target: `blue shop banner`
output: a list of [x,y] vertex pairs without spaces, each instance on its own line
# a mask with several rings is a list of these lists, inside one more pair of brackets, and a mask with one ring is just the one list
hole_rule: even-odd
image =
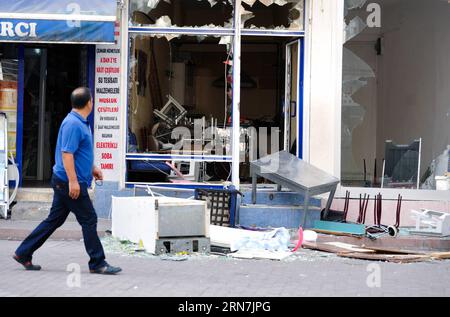
[[0,0],[0,42],[32,42],[36,43],[43,42],[76,43],[114,43],[115,38],[114,36],[117,10],[117,0],[24,0],[8,1]]

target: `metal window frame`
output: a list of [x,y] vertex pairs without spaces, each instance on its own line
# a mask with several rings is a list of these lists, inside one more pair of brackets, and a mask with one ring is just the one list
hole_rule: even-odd
[[[298,140],[298,155],[302,158],[303,148],[303,125],[303,109],[303,104],[304,60],[304,40],[307,22],[306,17],[307,1],[304,0],[303,25],[303,30],[251,29],[241,27],[241,15],[235,13],[241,10],[241,0],[234,0],[234,5],[233,18],[234,22],[232,28],[216,27],[212,28],[206,27],[170,27],[136,26],[128,25],[129,13],[129,6],[127,1],[121,15],[122,20],[122,55],[126,55],[122,61],[126,60],[126,66],[122,80],[126,81],[122,86],[122,91],[129,91],[123,88],[128,87],[130,58],[130,37],[138,35],[156,35],[165,34],[199,36],[233,36],[233,48],[234,52],[233,73],[232,131],[232,156],[178,155],[144,154],[128,153],[127,149],[128,117],[128,94],[122,98],[123,104],[127,106],[122,115],[122,121],[124,128],[121,143],[125,150],[122,162],[124,168],[121,174],[120,187],[123,188],[133,183],[127,182],[127,161],[143,159],[161,160],[186,160],[207,162],[215,161],[232,162],[232,183],[238,190],[240,186],[239,164],[240,128],[240,98],[241,88],[240,84],[241,66],[241,52],[242,36],[262,36],[297,37],[300,45],[299,59],[300,59],[298,76],[299,92],[297,109],[299,124],[297,140]],[[182,188],[190,185],[180,184],[175,185]],[[127,43],[126,48],[123,43]]]

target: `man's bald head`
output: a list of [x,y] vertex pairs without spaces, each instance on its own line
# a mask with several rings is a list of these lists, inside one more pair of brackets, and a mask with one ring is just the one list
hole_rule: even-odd
[[92,98],[91,92],[89,88],[83,87],[81,87],[74,90],[71,95],[71,103],[73,108],[76,109],[82,109],[86,107],[91,100]]

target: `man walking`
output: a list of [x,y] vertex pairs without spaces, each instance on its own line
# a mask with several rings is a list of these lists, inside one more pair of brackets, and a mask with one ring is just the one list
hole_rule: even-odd
[[101,170],[94,166],[93,143],[91,131],[87,119],[93,108],[91,92],[88,88],[81,87],[74,90],[71,96],[72,110],[63,121],[59,131],[55,156],[55,163],[51,182],[54,193],[53,203],[48,218],[41,223],[22,243],[16,251],[13,258],[28,270],[40,270],[41,266],[32,264],[32,254],[43,245],[56,229],[63,225],[70,212],[74,213],[82,229],[86,251],[90,255],[89,268],[91,273],[106,274],[115,274],[121,271],[121,268],[111,266],[106,262],[103,248],[97,233],[97,216],[88,193],[88,189],[94,176],[95,180],[104,180]]

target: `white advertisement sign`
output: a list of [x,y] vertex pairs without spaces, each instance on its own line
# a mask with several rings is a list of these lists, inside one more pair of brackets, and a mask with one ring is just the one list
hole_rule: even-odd
[[119,181],[120,175],[120,149],[119,145],[120,137],[120,115],[122,106],[120,103],[120,38],[118,32],[119,28],[116,24],[116,38],[117,40],[115,45],[96,45],[96,51],[95,94],[95,118],[94,147],[95,163],[103,172],[105,181]]

